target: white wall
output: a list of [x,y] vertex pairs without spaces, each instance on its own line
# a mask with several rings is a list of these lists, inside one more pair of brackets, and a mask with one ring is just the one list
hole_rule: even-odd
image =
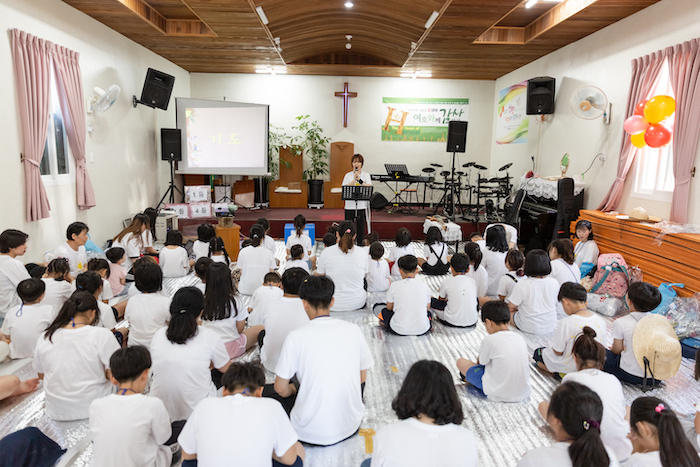
[[[0,102],[0,126],[3,130],[3,169],[0,174],[3,197],[3,214],[0,218],[0,231],[9,228],[18,228],[30,234],[29,249],[23,261],[38,260],[44,252],[65,240],[65,228],[70,223],[79,219],[89,225],[92,239],[99,245],[122,230],[120,220],[157,203],[169,180],[167,164],[159,160],[159,127],[175,127],[174,99],[166,112],[141,106],[134,110],[131,105],[132,95],[140,96],[147,68],[151,67],[176,76],[173,96],[189,97],[189,73],[59,0],[0,0],[0,29],[6,31],[6,38],[0,44]],[[87,138],[88,169],[96,195],[97,206],[87,211],[80,211],[76,206],[75,184],[48,186],[47,191],[52,210],[49,219],[28,223],[25,216],[24,173],[19,156],[23,148],[12,64],[10,28],[16,28],[79,52],[85,96],[90,97],[94,86],[105,88],[114,83],[123,88],[118,100],[108,112],[87,117],[95,129]],[[88,158],[92,152],[94,163]]]
[[[527,144],[509,145],[493,145],[491,163],[494,167],[514,161],[514,173],[521,175],[532,167],[530,157],[537,154],[538,134],[541,130],[540,146],[536,170],[542,175],[559,175],[559,160],[567,151],[572,157],[568,175],[582,174],[598,152],[607,152],[607,162],[596,162],[584,179],[587,183],[586,208],[596,209],[615,179],[623,129],[622,128],[631,74],[631,60],[656,51],[700,36],[700,3],[696,0],[664,0],[625,19],[508,74],[496,81],[494,102],[498,102],[498,90],[537,76],[550,76],[556,78],[556,111],[544,124],[538,124],[531,116],[529,140]],[[570,96],[580,85],[596,85],[604,91],[613,105],[612,125],[603,126],[602,119],[587,121],[574,116],[569,105]],[[627,212],[636,206],[644,206],[651,213],[668,220],[671,203],[634,198],[632,192],[635,169],[634,165],[628,175],[622,202],[618,207],[619,212]],[[688,222],[700,223],[700,204],[696,201],[700,193],[697,182],[692,180]]]
[[[406,163],[411,174],[421,174],[421,169],[433,162],[443,164],[446,168],[451,162],[451,154],[446,153],[446,143],[416,142],[395,142],[381,141],[382,97],[424,97],[469,98],[469,123],[466,153],[458,156],[459,165],[471,161],[488,166],[491,141],[493,81],[443,80],[431,80],[390,78],[265,75],[237,74],[207,74],[191,73],[191,93],[192,97],[270,104],[270,123],[291,132],[291,127],[298,123],[295,117],[309,114],[312,120],[318,120],[326,135],[332,137],[333,141],[349,141],[354,143],[355,152],[365,156],[365,170],[371,173],[386,173],[383,163]],[[342,99],[334,96],[334,92],[343,91],[343,82],[348,82],[350,91],[358,93],[358,97],[350,99],[348,128],[342,126]],[[388,190],[383,185],[380,189],[387,195]]]

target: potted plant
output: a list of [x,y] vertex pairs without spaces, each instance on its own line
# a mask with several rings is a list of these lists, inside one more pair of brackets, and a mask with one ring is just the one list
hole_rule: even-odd
[[323,130],[319,125],[317,121],[309,121],[309,115],[295,117],[300,123],[292,128],[302,134],[293,137],[291,142],[292,152],[296,155],[306,154],[307,160],[307,166],[303,173],[303,180],[308,181],[308,205],[323,206],[323,181],[319,177],[329,173],[329,153],[327,146],[332,139],[323,135]]
[[[282,128],[273,125],[269,125],[268,138],[268,171],[271,175],[266,177],[259,177],[255,179],[255,204],[259,206],[265,206],[269,205],[269,193],[268,184],[279,176],[279,165],[280,161],[279,152],[280,148],[286,145],[289,137]],[[287,161],[281,161],[288,165]]]

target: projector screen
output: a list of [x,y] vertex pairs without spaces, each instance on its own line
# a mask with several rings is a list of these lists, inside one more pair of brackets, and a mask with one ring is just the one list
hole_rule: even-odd
[[261,176],[267,174],[268,130],[269,105],[198,99],[176,98],[176,109],[177,127],[182,132],[182,160],[178,164],[177,174],[242,175]]

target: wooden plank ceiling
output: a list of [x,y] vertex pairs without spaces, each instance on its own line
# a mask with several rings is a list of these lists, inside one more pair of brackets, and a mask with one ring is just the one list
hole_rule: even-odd
[[[529,9],[525,7],[526,0],[353,0],[354,8],[346,8],[343,0],[62,0],[129,38],[191,72],[234,73],[252,73],[261,68],[286,68],[288,74],[356,76],[399,76],[401,72],[430,71],[435,78],[492,80],[643,9],[660,0],[565,0],[560,3],[542,0]],[[441,12],[439,17],[430,29],[423,27],[433,11]],[[254,11],[258,5],[262,7],[269,21],[266,27]],[[350,50],[346,50],[347,34],[352,35]],[[279,38],[279,48],[275,44],[275,38]]]

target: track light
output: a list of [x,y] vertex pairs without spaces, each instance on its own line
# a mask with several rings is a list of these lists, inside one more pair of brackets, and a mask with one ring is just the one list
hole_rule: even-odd
[[269,23],[269,21],[264,12],[262,6],[259,6],[255,9],[257,13],[264,25],[268,25]]
[[529,0],[525,5],[525,7],[529,9],[530,8],[534,6],[538,1],[539,0]]
[[425,24],[425,28],[427,29],[431,27],[438,17],[439,16],[439,12],[437,11],[433,11],[428,19]]

